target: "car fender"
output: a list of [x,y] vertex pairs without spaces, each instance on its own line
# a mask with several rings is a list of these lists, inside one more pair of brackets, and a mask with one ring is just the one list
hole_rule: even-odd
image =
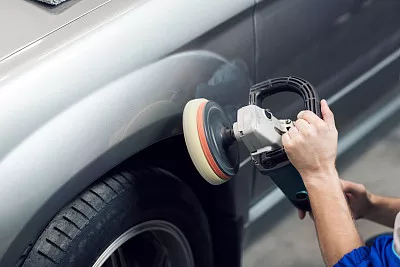
[[[179,49],[215,27],[253,5],[253,0],[224,1],[205,5],[201,2],[151,0],[134,2],[131,8],[102,21],[99,17],[107,13],[107,8],[125,5],[124,1],[110,1],[105,5],[56,31],[0,62],[0,137],[2,141],[0,148],[0,196],[0,266],[14,266],[18,259],[36,238],[55,214],[78,194],[108,171],[136,153],[159,141],[182,133],[181,115],[186,102],[195,97],[204,97],[221,102],[232,113],[247,93],[250,85],[246,64],[239,59],[226,59],[212,51],[199,50],[179,51]],[[166,35],[159,29],[173,29]],[[157,20],[150,19],[149,14],[156,14]],[[220,5],[226,6],[223,10],[218,10]]]
[[[181,116],[185,103],[194,97],[210,97],[213,101],[225,95],[221,101],[229,104],[226,98],[234,99],[235,92],[246,92],[250,86],[248,74],[235,62],[229,62],[220,56],[207,51],[190,51],[172,55],[135,71],[101,87],[61,111],[25,138],[0,161],[0,174],[2,203],[0,207],[1,220],[0,225],[0,247],[3,252],[9,247],[13,251],[23,252],[22,244],[28,244],[57,212],[66,203],[109,170],[134,154],[159,141],[182,132]],[[230,71],[235,72],[224,86],[224,79],[220,80],[216,85],[221,94],[209,91],[215,87],[210,83],[222,70],[225,76]]]

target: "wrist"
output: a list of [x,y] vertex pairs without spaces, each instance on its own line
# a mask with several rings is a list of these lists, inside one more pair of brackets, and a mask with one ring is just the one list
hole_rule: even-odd
[[337,171],[335,167],[333,166],[334,167],[330,167],[318,170],[305,172],[305,171],[300,172],[300,174],[306,186],[308,185],[311,186],[315,185],[316,186],[322,186],[326,185],[331,186],[332,182],[334,184],[340,184],[339,176]]
[[339,178],[334,177],[336,176],[331,176],[330,178],[326,178],[326,176],[322,177],[324,178],[305,180],[304,182],[306,189],[311,197],[311,195],[313,195],[318,198],[323,197],[329,197],[329,198],[338,196],[343,197],[345,197],[344,196],[340,182]]

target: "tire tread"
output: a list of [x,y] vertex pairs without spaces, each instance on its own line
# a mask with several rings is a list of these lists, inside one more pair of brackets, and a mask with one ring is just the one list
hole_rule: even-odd
[[37,253],[46,259],[50,261],[55,264],[59,263],[53,259],[45,253],[39,250],[38,251]]
[[64,236],[70,240],[73,240],[73,238],[65,232],[58,227],[59,226],[55,226],[53,227],[54,231],[58,232],[59,234]]
[[[57,266],[62,259],[68,248],[73,241],[81,232],[86,225],[90,223],[102,209],[109,202],[127,189],[131,188],[133,184],[130,180],[134,174],[126,175],[118,174],[111,177],[106,177],[103,181],[96,183],[91,186],[64,209],[59,212],[43,233],[41,238],[43,242],[38,242],[40,245],[34,245],[22,266],[32,266],[29,262],[29,255],[34,255],[36,261],[40,258],[43,266]],[[55,240],[60,242],[55,242]]]
[[63,252],[67,251],[66,250],[62,248],[62,247],[54,242],[48,238],[46,238],[46,242],[47,242],[51,245],[57,248]]
[[116,190],[108,183],[106,182],[108,181],[103,181],[105,182],[102,182],[105,186],[112,190],[115,194],[118,194],[117,190]]
[[105,199],[103,199],[103,197],[98,193],[92,189],[89,190],[89,191],[101,200],[101,201],[106,203]]
[[71,206],[71,209],[83,216],[88,222],[90,219],[86,214],[81,211],[76,207],[75,206]]
[[64,214],[62,218],[67,222],[75,227],[79,230],[81,230],[81,229],[78,225],[77,223],[70,219],[65,215]]
[[95,211],[96,214],[98,211],[99,210],[95,208],[90,202],[83,198],[80,198],[80,200],[84,203],[94,211]]

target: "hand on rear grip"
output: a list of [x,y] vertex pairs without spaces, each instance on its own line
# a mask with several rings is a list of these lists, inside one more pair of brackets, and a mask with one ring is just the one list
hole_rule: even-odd
[[[351,211],[352,215],[354,219],[367,218],[374,206],[373,201],[374,195],[367,190],[364,185],[345,180],[340,179],[340,181],[343,192],[345,195]],[[298,210],[298,217],[302,220],[304,219],[307,213],[301,210]],[[313,213],[309,212],[310,218],[314,219],[312,214]]]
[[[337,151],[338,133],[335,124],[334,116],[326,101],[322,99],[321,104],[321,110],[323,119],[319,118],[316,114],[308,110],[302,111],[298,114],[298,120],[294,123],[295,127],[293,127],[286,133],[282,137],[283,145],[290,161],[303,177],[303,181],[309,177],[322,177],[326,174],[336,170],[335,167],[335,163]],[[316,174],[323,174],[321,175],[314,175]]]
[[373,199],[374,195],[367,190],[364,185],[341,179],[340,181],[341,183],[342,189],[346,196],[347,201],[350,207],[352,215],[354,219],[358,219],[367,217],[373,208]]

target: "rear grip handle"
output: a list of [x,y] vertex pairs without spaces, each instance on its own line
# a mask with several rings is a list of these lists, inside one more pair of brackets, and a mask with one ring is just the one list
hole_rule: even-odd
[[250,88],[250,98],[249,100],[250,104],[255,105],[261,107],[264,99],[269,96],[282,92],[291,92],[295,93],[299,95],[303,98],[305,109],[309,110],[313,112],[321,118],[321,114],[320,99],[318,94],[315,90],[313,86],[307,81],[301,78],[288,76],[289,77],[283,77],[271,79],[257,84]]
[[300,175],[292,164],[288,164],[280,168],[270,170],[266,173],[286,196],[291,202],[295,207],[303,211],[311,211],[311,206],[306,188]]

